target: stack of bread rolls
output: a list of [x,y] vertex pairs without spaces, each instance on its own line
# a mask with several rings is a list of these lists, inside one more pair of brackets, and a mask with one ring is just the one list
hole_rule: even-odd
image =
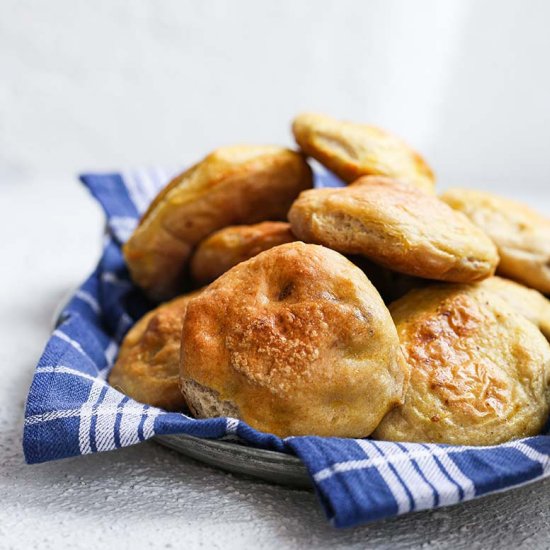
[[[113,386],[140,402],[175,411],[189,411],[199,418],[226,416],[242,419],[255,429],[281,436],[313,435],[484,446],[541,433],[550,408],[550,301],[543,294],[550,294],[550,220],[521,204],[485,192],[452,188],[437,197],[433,172],[424,160],[399,138],[372,126],[339,121],[320,114],[301,114],[292,125],[299,152],[273,146],[240,146],[220,148],[167,184],[152,203],[123,250],[132,279],[151,299],[162,303],[144,316],[126,335],[109,379]],[[348,185],[343,187],[314,189],[308,157],[324,165]],[[192,293],[180,294],[190,279],[195,289]]]

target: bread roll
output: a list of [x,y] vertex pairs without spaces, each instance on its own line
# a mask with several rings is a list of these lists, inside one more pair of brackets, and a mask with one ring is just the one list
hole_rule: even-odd
[[316,189],[302,192],[292,206],[288,216],[293,233],[302,240],[327,246],[343,253],[363,255],[374,262],[395,271],[418,277],[454,282],[470,282],[480,280],[493,274],[498,262],[497,250],[491,240],[464,215],[455,211],[434,196],[413,187],[385,177],[373,176],[361,178],[346,188]]
[[179,364],[183,319],[190,299],[198,294],[197,292],[176,298],[150,311],[135,324],[126,335],[123,341],[115,364],[109,375],[109,382],[111,386],[139,402],[171,411],[182,410],[185,406],[185,401],[179,387]]
[[423,158],[400,139],[384,130],[372,126],[337,120],[323,114],[305,113],[296,117],[292,126],[295,139],[303,151],[320,162],[346,182],[351,182],[362,176],[369,175],[382,175],[402,180],[428,192],[433,192],[435,181],[434,174]]
[[372,436],[377,439],[395,441],[428,442],[467,445],[491,445],[540,433],[548,417],[550,405],[550,345],[534,325],[516,312],[499,297],[480,285],[436,285],[412,291],[390,306],[391,311],[411,374],[404,405],[390,412],[382,421]]
[[500,259],[498,274],[518,281],[545,294],[550,294],[550,218],[545,217],[523,204],[490,193],[466,189],[455,188],[447,191],[440,198],[455,209],[465,214],[492,239],[498,248]]
[[172,180],[155,199],[143,217],[138,227],[124,247],[124,255],[133,280],[154,300],[162,300],[173,297],[180,291],[187,262],[194,247],[203,239],[213,232],[229,225],[253,223],[265,220],[284,220],[292,202],[300,191],[312,186],[312,172],[301,154],[282,148],[273,146],[235,146],[221,148],[208,155],[205,159]]
[[292,233],[289,224],[285,222],[267,222],[251,225],[245,225],[231,226],[220,230],[214,233],[201,242],[194,253],[191,262],[191,273],[194,280],[203,285],[211,282],[233,266],[275,246],[295,241],[296,239]]
[[183,392],[191,410],[199,417],[228,415],[242,419],[255,429],[281,436],[304,435],[364,437],[370,434],[389,410],[401,402],[408,374],[399,347],[396,331],[388,311],[378,293],[359,269],[338,253],[323,247],[296,242],[275,247],[237,265],[221,276],[188,305],[182,335],[181,378]]

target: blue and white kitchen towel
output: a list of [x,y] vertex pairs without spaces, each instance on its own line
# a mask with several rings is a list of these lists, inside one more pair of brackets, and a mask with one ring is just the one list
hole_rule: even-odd
[[[238,438],[252,446],[295,454],[304,462],[311,476],[321,503],[331,523],[338,527],[347,527],[390,516],[447,505],[534,481],[550,474],[550,435],[527,438],[492,447],[475,447],[397,443],[363,440],[311,437],[280,438],[257,432],[241,421],[229,418],[197,420],[180,413],[171,413],[136,402],[109,386],[106,379],[117,353],[119,343],[134,321],[151,306],[131,283],[121,252],[121,243],[127,239],[150,200],[170,177],[170,172],[156,169],[107,174],[88,174],[80,177],[107,214],[107,229],[102,256],[96,269],[74,294],[66,306],[37,366],[27,401],[23,444],[27,463],[35,463],[128,446],[161,434],[183,433],[205,438]],[[316,172],[316,185],[336,184],[327,173]]]

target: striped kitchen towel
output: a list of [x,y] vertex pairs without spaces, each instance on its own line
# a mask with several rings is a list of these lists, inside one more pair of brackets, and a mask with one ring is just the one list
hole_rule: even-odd
[[[65,307],[38,363],[27,401],[23,443],[27,463],[35,463],[129,446],[157,435],[183,433],[205,438],[237,438],[249,445],[297,455],[307,467],[322,505],[331,523],[338,527],[347,527],[394,515],[452,504],[534,481],[550,474],[550,435],[542,435],[491,447],[474,447],[397,443],[363,440],[311,437],[280,438],[254,430],[241,421],[229,418],[197,420],[182,413],[168,412],[136,402],[109,386],[106,379],[124,334],[151,305],[131,282],[121,252],[121,244],[129,237],[140,215],[160,188],[172,175],[171,170],[147,169],[120,173],[83,175],[81,179],[103,208],[107,217],[107,227],[102,256],[96,269],[73,295]],[[327,173],[316,171],[316,186],[335,185],[335,180]]]

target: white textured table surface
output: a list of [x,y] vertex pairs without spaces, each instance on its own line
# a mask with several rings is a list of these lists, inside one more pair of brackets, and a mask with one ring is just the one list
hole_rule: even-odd
[[0,185],[0,217],[3,234],[1,281],[2,295],[0,345],[0,549],[9,548],[197,548],[241,548],[366,547],[479,548],[550,548],[550,480],[452,508],[420,513],[341,532],[328,527],[312,493],[281,488],[216,471],[150,442],[120,451],[32,466],[24,465],[21,447],[22,411],[34,364],[47,337],[53,309],[66,293],[84,278],[97,259],[102,218],[98,208],[78,185],[68,180],[11,186]]

